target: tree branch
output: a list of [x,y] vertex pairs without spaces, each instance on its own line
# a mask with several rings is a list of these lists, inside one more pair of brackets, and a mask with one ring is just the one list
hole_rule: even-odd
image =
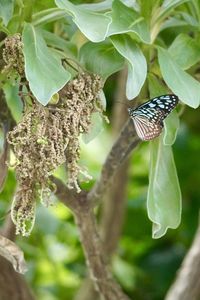
[[[100,233],[103,245],[104,256],[108,265],[112,255],[116,250],[122,227],[124,216],[126,199],[125,194],[127,180],[128,160],[119,167],[114,176],[113,181],[115,184],[109,187],[103,198],[103,203],[101,212],[100,229]],[[111,119],[112,129],[113,135],[116,137],[119,133],[123,125],[128,117],[125,106],[118,103],[118,100],[122,101],[122,104],[126,102],[125,88],[126,84],[127,73],[127,69],[123,69],[118,73],[117,80],[117,85],[115,96],[114,95],[115,100]],[[84,281],[81,287],[76,295],[75,300],[87,300],[100,299],[100,295],[98,295],[91,280],[88,278],[84,280]]]
[[108,155],[106,160],[102,168],[101,174],[99,179],[91,190],[88,195],[88,199],[92,204],[94,206],[97,204],[98,200],[102,197],[110,183],[117,169],[128,156],[132,150],[136,147],[139,142],[139,138],[137,137],[133,123],[131,119],[129,119],[126,123],[119,136]]
[[[89,270],[91,274],[91,278],[98,290],[105,300],[128,300],[128,298],[122,291],[120,287],[113,279],[105,263],[103,254],[102,245],[99,237],[97,232],[94,214],[92,210],[89,206],[89,202],[87,200],[87,193],[79,193],[77,198],[67,198],[70,199],[70,205],[75,217],[75,219],[79,229],[81,242],[84,250],[87,263]],[[56,179],[57,185],[57,190],[56,194],[59,199],[68,207],[69,201],[66,202],[68,190],[60,180]]]
[[104,260],[102,246],[99,236],[97,232],[95,218],[93,211],[90,209],[83,209],[83,206],[79,211],[75,213],[75,219],[80,232],[80,238],[82,243],[86,258],[87,264],[91,274],[91,278],[96,287],[99,292],[103,297],[103,299],[108,300],[114,300],[112,299],[121,300],[128,300],[129,298],[122,292],[121,288],[113,279],[111,274],[108,269]]
[[51,180],[56,186],[56,191],[55,193],[59,200],[64,203],[67,207],[69,207],[72,211],[76,209],[76,203],[78,198],[80,194],[77,194],[74,190],[67,188],[67,186],[59,179],[53,176],[51,176]]
[[186,300],[190,299],[194,300],[198,300],[200,296],[200,224],[191,247],[184,259],[181,267],[178,273],[177,277],[167,294],[165,300]]

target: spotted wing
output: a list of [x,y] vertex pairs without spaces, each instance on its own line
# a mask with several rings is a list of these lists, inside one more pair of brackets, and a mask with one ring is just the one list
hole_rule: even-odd
[[160,135],[161,131],[162,133],[163,123],[161,122],[158,123],[154,122],[150,122],[147,117],[138,115],[132,118],[134,123],[137,134],[141,140],[147,141],[155,138]]
[[151,110],[153,113],[155,109],[156,110],[162,111],[163,117],[163,119],[166,118],[169,113],[175,108],[178,103],[178,98],[177,96],[172,94],[167,94],[169,95],[164,95],[156,97],[137,107],[136,110],[134,110],[135,113],[139,112],[139,114],[145,115],[150,119],[156,117],[154,118],[158,117],[152,113],[151,114]]
[[130,116],[133,120],[138,136],[143,140],[150,140],[156,137],[161,133],[163,126],[163,121],[173,109],[174,109],[178,102],[178,97],[175,95],[161,95],[163,96],[156,97],[139,106],[135,109],[130,108],[128,109]]

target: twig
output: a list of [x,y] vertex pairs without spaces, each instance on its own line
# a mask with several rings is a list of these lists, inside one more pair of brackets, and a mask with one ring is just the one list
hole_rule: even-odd
[[103,297],[104,300],[128,300],[128,298],[122,291],[120,287],[113,279],[108,269],[104,260],[104,253],[102,249],[102,245],[96,228],[95,217],[92,209],[88,206],[87,195],[86,193],[79,193],[77,197],[72,194],[70,195],[68,190],[60,180],[54,178],[53,182],[57,184],[57,190],[56,194],[58,197],[64,204],[72,209],[74,213],[75,219],[79,229],[81,242],[85,253],[87,263],[91,276],[92,280],[99,292]]
[[50,178],[52,181],[56,186],[56,191],[55,193],[58,199],[62,202],[73,211],[76,210],[78,198],[79,198],[80,194],[78,194],[73,190],[67,188],[61,180],[55,177],[51,176],[51,178]]

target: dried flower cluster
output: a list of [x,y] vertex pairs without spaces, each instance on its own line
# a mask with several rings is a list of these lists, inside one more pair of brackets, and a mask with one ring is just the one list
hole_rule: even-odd
[[24,105],[25,112],[21,121],[8,135],[7,140],[12,146],[16,159],[16,175],[18,183],[18,188],[12,206],[11,213],[13,221],[16,225],[16,233],[20,233],[27,236],[31,231],[34,224],[35,214],[36,200],[39,199],[44,203],[48,204],[51,193],[55,188],[50,179],[50,177],[56,168],[65,162],[68,170],[68,188],[75,188],[78,193],[80,189],[78,182],[78,177],[81,172],[87,179],[89,176],[78,164],[80,153],[79,137],[81,133],[88,133],[90,126],[92,113],[98,111],[102,114],[102,108],[98,100],[99,93],[102,88],[102,82],[99,76],[92,74],[80,74],[65,86],[59,93],[59,100],[56,105],[50,104],[46,107],[39,104],[29,89],[28,83],[25,80],[24,66],[23,47],[20,34],[5,38],[5,47],[3,51],[3,57],[5,64],[4,71],[9,75],[14,73],[21,77],[21,84],[25,85],[29,92],[28,103],[25,96],[21,95]]
[[3,50],[3,59],[6,65],[5,66],[3,71],[6,72],[10,73],[14,72],[22,77],[24,77],[24,58],[22,48],[23,50],[23,44],[21,40],[21,36],[18,32],[16,35],[10,36],[5,39],[5,46]]
[[8,141],[12,146],[17,160],[16,169],[16,174],[19,187],[15,196],[12,207],[12,218],[16,226],[16,232],[24,235],[28,235],[33,227],[35,214],[35,207],[36,199],[40,198],[43,202],[47,201],[50,194],[54,187],[49,178],[53,171],[62,163],[66,162],[68,173],[68,188],[75,188],[79,193],[80,189],[78,183],[78,174],[83,173],[87,178],[88,176],[78,164],[80,153],[79,137],[81,133],[85,133],[89,131],[91,120],[91,114],[96,111],[103,113],[98,98],[99,93],[102,88],[102,82],[99,76],[84,73],[79,75],[62,89],[59,94],[59,102],[55,105],[48,105],[46,108],[35,101],[29,110],[25,112],[22,120],[8,135]]

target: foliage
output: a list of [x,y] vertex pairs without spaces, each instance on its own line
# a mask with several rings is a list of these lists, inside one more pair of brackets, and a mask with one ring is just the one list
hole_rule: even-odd
[[[141,100],[167,93],[174,93],[180,98],[179,108],[166,119],[164,133],[157,139],[149,144],[140,145],[131,161],[128,183],[128,201],[127,216],[117,255],[113,260],[113,272],[120,283],[131,299],[163,299],[165,293],[192,237],[197,220],[197,202],[199,195],[198,185],[199,177],[196,158],[200,145],[197,133],[199,129],[198,114],[193,108],[198,108],[200,101],[199,65],[200,59],[199,49],[200,5],[199,0],[154,0],[122,1],[118,0],[89,3],[82,1],[50,0],[40,1],[6,1],[0,0],[0,33],[10,36],[22,36],[23,47],[19,49],[21,59],[11,65],[10,58],[14,56],[14,52],[4,53],[4,69],[0,76],[0,84],[13,117],[17,121],[28,122],[22,115],[22,104],[18,94],[18,89],[24,93],[31,93],[41,110],[47,111],[52,100],[62,88],[76,76],[81,67],[84,72],[97,74],[104,80],[107,106],[104,97],[100,98],[100,106],[107,107],[108,116],[114,102],[113,95],[117,85],[113,74],[127,67],[126,95],[129,100],[135,98]],[[28,278],[40,299],[72,299],[79,287],[82,279],[87,273],[83,264],[83,255],[78,241],[77,232],[70,213],[59,204],[48,210],[38,207],[34,232],[28,242],[20,238],[19,243],[26,253],[29,264]],[[101,165],[111,138],[109,129],[101,131],[103,122],[98,113],[92,115],[91,132],[82,139],[88,142],[101,132],[98,136],[87,145],[82,145],[81,160],[93,176],[94,180],[98,177]],[[0,196],[0,205],[2,215],[6,210],[7,205],[5,200],[9,201],[13,197],[15,182],[11,169],[4,189]],[[181,225],[175,232],[171,232],[161,240],[153,241],[150,235],[150,224],[146,216],[145,201],[147,197],[147,209],[149,217],[153,223],[153,238],[162,237],[168,228],[175,228],[180,224],[181,208],[181,185],[183,204],[183,217]],[[16,79],[16,72],[28,80],[30,91],[25,85],[20,89],[19,75]],[[56,173],[64,180],[62,167]],[[2,37],[0,45],[3,49],[7,41]],[[81,189],[90,188],[90,184],[81,184]],[[150,161],[150,168],[148,176],[148,157]],[[180,115],[182,123],[178,131]],[[56,265],[56,276],[52,271]],[[64,295],[67,287],[68,295]],[[65,66],[62,61],[68,61]],[[46,173],[52,172],[52,167]],[[143,282],[143,287],[138,283]]]

